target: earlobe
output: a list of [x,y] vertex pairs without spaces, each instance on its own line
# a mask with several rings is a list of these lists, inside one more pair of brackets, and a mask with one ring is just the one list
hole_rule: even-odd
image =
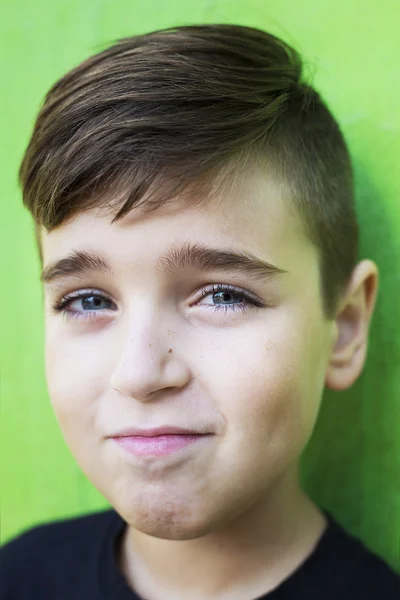
[[335,319],[336,331],[326,375],[325,385],[336,391],[341,391],[347,389],[356,381],[363,369],[367,353],[369,329],[375,304],[378,285],[378,268],[372,261],[364,260],[355,267],[343,296]]

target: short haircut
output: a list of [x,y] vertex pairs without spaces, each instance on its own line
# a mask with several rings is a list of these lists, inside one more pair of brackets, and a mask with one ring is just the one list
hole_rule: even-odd
[[46,96],[21,165],[20,176],[24,203],[33,216],[38,232],[41,225],[49,232],[77,213],[96,207],[110,207],[115,222],[137,205],[151,211],[178,194],[193,202],[203,200],[216,183],[228,185],[239,173],[246,175],[256,166],[268,165],[286,191],[287,198],[297,207],[307,233],[319,252],[323,304],[326,315],[332,317],[339,297],[357,260],[358,230],[355,212],[351,161],[339,126],[318,93],[304,80],[302,61],[297,51],[278,38],[259,29],[236,25],[216,24],[175,27],[122,39],[83,62],[55,83]]

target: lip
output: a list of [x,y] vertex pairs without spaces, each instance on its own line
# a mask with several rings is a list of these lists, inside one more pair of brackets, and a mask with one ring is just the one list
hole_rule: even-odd
[[189,430],[174,426],[164,426],[150,429],[128,428],[121,431],[114,435],[110,436],[118,446],[129,454],[139,457],[150,456],[158,457],[181,451],[213,435],[210,431]]
[[137,428],[127,428],[109,436],[113,438],[132,437],[154,437],[168,435],[201,435],[213,433],[210,429],[187,429],[175,426],[166,425],[154,428],[143,429]]
[[168,434],[170,435],[150,436],[126,436],[114,438],[115,442],[125,451],[130,454],[136,456],[156,456],[158,457],[181,451],[190,446],[197,443],[205,438],[211,437],[209,434],[193,435],[188,434],[184,435],[180,435]]

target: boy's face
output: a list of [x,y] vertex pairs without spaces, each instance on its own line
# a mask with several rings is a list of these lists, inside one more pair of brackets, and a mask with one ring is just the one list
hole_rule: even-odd
[[[121,515],[136,528],[151,535],[173,539],[188,539],[203,535],[265,501],[277,479],[293,469],[315,423],[335,334],[335,324],[323,316],[317,251],[305,235],[300,220],[277,188],[260,175],[238,186],[234,192],[211,202],[206,208],[191,208],[176,202],[146,214],[136,209],[120,221],[110,225],[111,217],[99,209],[83,213],[49,233],[42,232],[44,267],[80,251],[96,254],[109,264],[109,273],[90,270],[59,276],[45,284],[46,366],[50,396],[65,439],[81,468]],[[161,258],[188,245],[250,253],[278,269],[267,274],[235,271],[232,266],[181,265],[176,271]],[[172,425],[205,435],[172,451],[133,441],[133,454],[112,437],[130,428],[149,429]],[[69,301],[69,318],[51,308],[63,295],[86,292],[86,298]],[[238,290],[209,291],[202,299],[202,291],[213,286],[236,286]],[[244,309],[247,294],[259,305]],[[190,438],[169,438],[178,444]]]

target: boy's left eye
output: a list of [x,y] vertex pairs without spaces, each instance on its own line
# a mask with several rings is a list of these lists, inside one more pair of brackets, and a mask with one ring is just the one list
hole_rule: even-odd
[[[209,296],[214,300],[216,300],[216,304],[203,303],[214,311],[223,310],[226,312],[229,310],[236,311],[238,308],[244,312],[249,308],[260,308],[264,306],[255,296],[248,291],[231,285],[221,284],[214,284],[202,290],[200,300]],[[239,298],[243,300],[235,302],[234,298],[238,299]]]
[[[103,293],[97,290],[91,290],[89,291],[82,291],[70,294],[64,296],[53,305],[53,310],[63,314],[68,318],[71,317],[79,319],[93,319],[98,318],[97,313],[111,310],[115,311],[117,308],[114,302]],[[264,306],[255,296],[246,290],[230,285],[218,284],[214,284],[203,289],[200,297],[194,305],[203,305],[215,311],[222,310],[226,312],[230,310],[235,312],[238,308],[244,312],[249,308],[260,308]],[[212,303],[210,303],[200,301],[210,296]],[[72,308],[74,303],[80,308]]]

